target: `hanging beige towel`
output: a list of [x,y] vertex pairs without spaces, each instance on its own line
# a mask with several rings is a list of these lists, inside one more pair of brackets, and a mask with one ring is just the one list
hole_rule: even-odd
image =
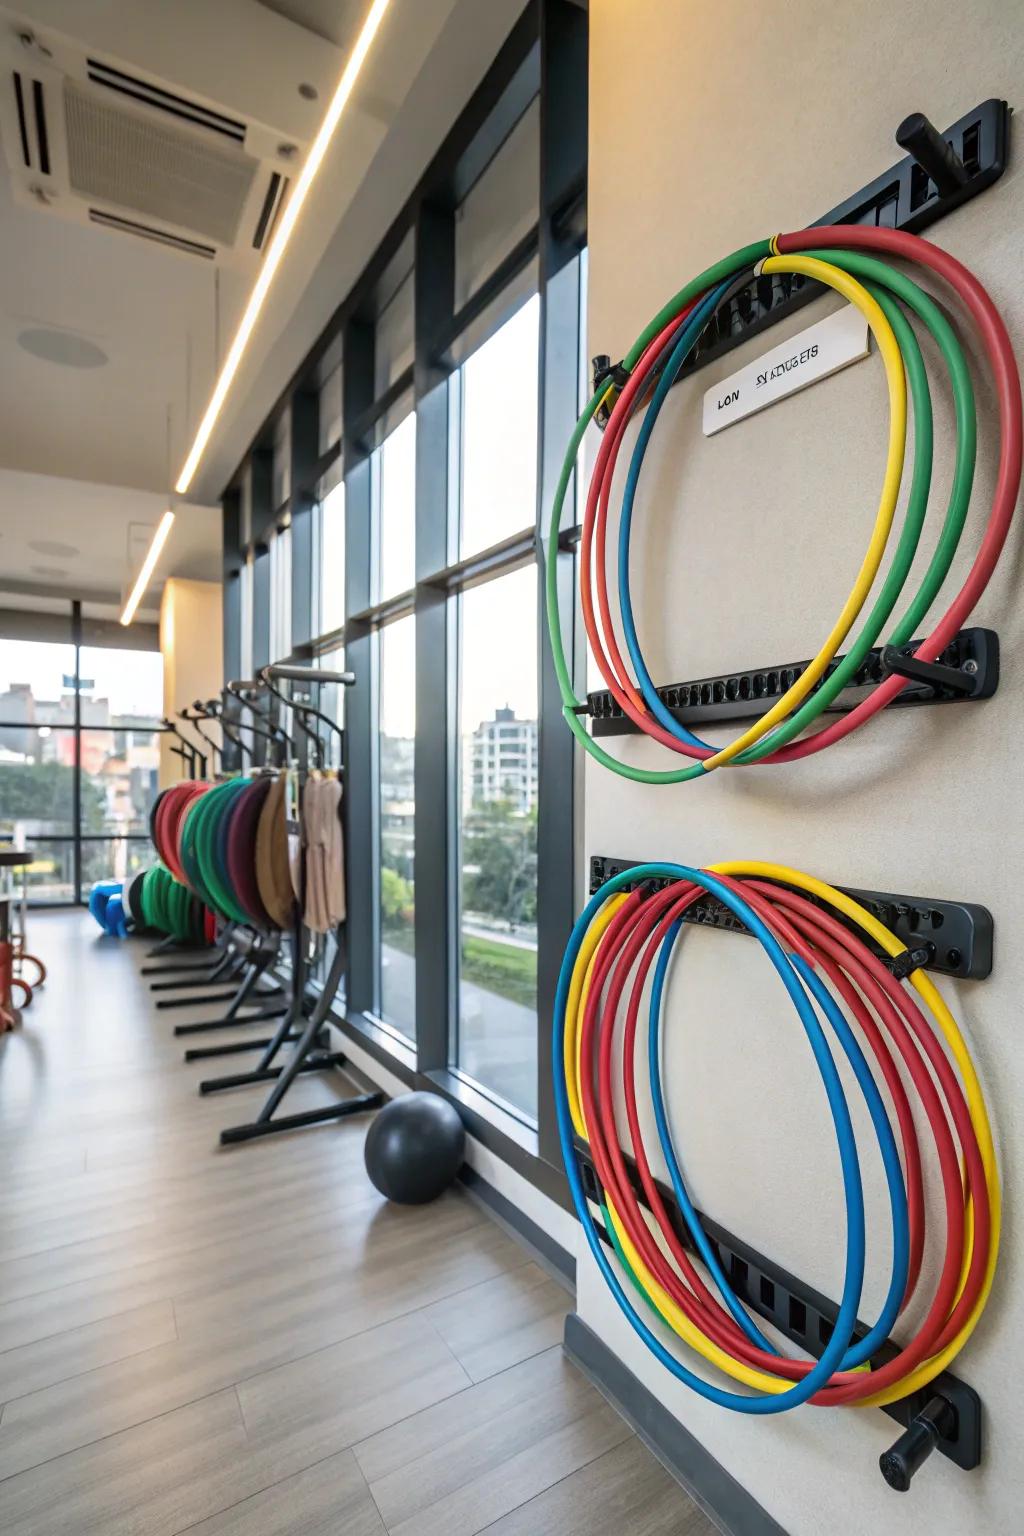
[[328,933],[344,921],[346,911],[341,810],[342,788],[336,777],[309,781],[306,786],[303,807],[304,840],[306,844],[306,890],[304,917],[306,924],[313,932]]

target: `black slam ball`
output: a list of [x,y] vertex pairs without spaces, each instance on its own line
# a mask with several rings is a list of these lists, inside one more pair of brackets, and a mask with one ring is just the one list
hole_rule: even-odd
[[367,1134],[364,1153],[367,1172],[376,1189],[389,1200],[403,1204],[422,1204],[437,1198],[454,1180],[464,1160],[465,1132],[458,1112],[448,1101],[432,1093],[415,1092],[395,1098],[379,1111]]

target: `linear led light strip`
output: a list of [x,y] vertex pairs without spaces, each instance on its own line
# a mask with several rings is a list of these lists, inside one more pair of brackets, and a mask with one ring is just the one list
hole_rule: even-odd
[[163,514],[155,530],[151,543],[120,618],[121,625],[126,627],[131,624],[139,604],[152,576],[153,571],[175,520],[175,513],[168,508]]
[[390,1],[374,0],[354,47],[270,245],[187,458],[175,486],[179,496],[187,492],[212,432],[300,213],[311,184],[322,162]]

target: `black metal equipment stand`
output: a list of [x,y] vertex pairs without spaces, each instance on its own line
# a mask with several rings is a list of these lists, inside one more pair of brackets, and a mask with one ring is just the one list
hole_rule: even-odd
[[207,1080],[200,1084],[200,1093],[206,1094],[263,1082],[275,1083],[256,1119],[249,1123],[230,1127],[221,1132],[220,1142],[225,1145],[340,1118],[378,1108],[384,1100],[380,1092],[363,1093],[322,1107],[275,1118],[276,1110],[298,1074],[343,1066],[347,1060],[344,1054],[323,1049],[323,1033],[332,1002],[345,971],[346,953],[343,928],[338,928],[335,955],[322,991],[295,1043],[295,1048],[284,1066],[273,1065],[274,1059],[288,1038],[296,1039],[291,1030],[302,1014],[305,972],[303,961],[292,1007],[273,1038],[269,1041],[256,1069],[248,1073]]
[[[277,982],[270,988],[258,989],[260,981],[271,971],[279,956],[279,936],[237,933],[234,941],[239,944],[246,938],[250,938],[250,946],[241,981],[235,993],[223,993],[157,1000],[157,1009],[224,1001],[228,1003],[225,1013],[216,1019],[199,1021],[175,1026],[174,1035],[184,1036],[276,1018],[288,1011],[288,1004],[283,1001],[283,990]],[[254,1012],[240,1013],[247,1002],[263,1002],[267,1004]]]
[[[318,1108],[279,1117],[276,1112],[298,1074],[342,1067],[347,1060],[343,1053],[327,1050],[326,1027],[331,1005],[346,971],[347,953],[344,922],[335,930],[335,951],[321,992],[305,1019],[307,970],[305,930],[300,918],[295,928],[292,1002],[274,1035],[267,1041],[255,1070],[202,1081],[198,1090],[204,1095],[265,1082],[274,1084],[255,1121],[227,1128],[220,1133],[222,1146],[329,1121],[378,1108],[385,1097],[378,1091],[359,1094]],[[315,745],[317,761],[323,763],[324,751],[319,738],[299,717],[310,714],[341,736],[340,728],[310,704],[280,694],[274,684],[275,678],[312,683],[350,684],[354,680],[350,674],[284,665],[265,668],[260,681],[294,710],[304,732]],[[295,1046],[284,1065],[275,1063],[279,1053],[287,1042]]]

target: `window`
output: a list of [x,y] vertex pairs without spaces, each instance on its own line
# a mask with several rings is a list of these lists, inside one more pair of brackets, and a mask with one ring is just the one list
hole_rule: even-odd
[[[344,685],[333,683],[320,684],[317,706],[326,716],[340,727],[344,728],[345,700],[346,689]],[[338,647],[318,655],[316,659],[316,665],[326,670],[341,672],[345,671],[345,647]],[[331,743],[331,752],[338,753],[338,742],[336,737]]]
[[379,699],[379,870],[380,958],[379,991],[381,1017],[411,1038],[415,1036],[415,886],[414,845],[415,792],[414,775],[416,715],[415,686],[415,619],[409,616],[384,627],[379,634],[380,674]]
[[327,375],[320,387],[318,395],[318,452],[323,454],[340,442],[342,426],[342,370],[339,363]]
[[51,724],[62,718],[69,724],[73,722],[73,697],[75,654],[73,645],[42,641],[3,639],[0,643],[0,721]]
[[36,853],[27,875],[29,894],[35,900],[72,902],[84,898],[97,878],[123,878],[148,856],[148,817],[157,792],[159,764],[159,723],[163,710],[163,663],[158,652],[121,648],[0,640],[0,837]]
[[456,211],[455,230],[455,308],[461,308],[523,237],[528,236],[538,219],[538,192],[537,169],[540,157],[540,122],[539,101],[535,101],[526,111]]
[[318,633],[328,634],[344,625],[346,607],[345,590],[345,488],[342,480],[320,500],[319,507],[318,559]]
[[536,449],[538,396],[539,297],[535,295],[465,362],[461,370],[461,467],[460,554],[464,558],[535,524],[537,483]]
[[[80,760],[82,781],[81,832],[84,837],[109,833],[148,836],[148,815],[158,790],[159,764],[159,735],[155,728],[163,713],[163,661],[158,652],[83,646],[79,653],[81,712]],[[92,884],[83,864],[83,883]]]
[[79,670],[82,699],[82,724],[130,730],[159,724],[163,714],[163,662],[159,652],[99,647],[81,647],[79,654]]
[[4,726],[0,726],[0,838],[19,847],[32,847],[39,839],[70,836],[74,830],[74,774],[76,759],[74,730],[44,726],[33,728]]
[[467,591],[459,600],[459,704],[460,738],[458,835],[459,904],[458,1001],[452,1060],[469,1076],[535,1119],[537,1095],[537,827],[538,779],[537,660],[537,571],[532,564]]
[[271,533],[269,537],[270,579],[270,655],[274,661],[281,660],[289,656],[292,650],[291,621],[291,530],[288,525]]
[[377,508],[379,577],[378,582],[378,600],[383,601],[409,590],[415,582],[415,529],[416,495],[415,488],[416,416],[411,412],[384,441],[374,455]]
[[[576,748],[558,719],[559,692],[545,646],[537,533],[538,508],[558,467],[588,365],[583,317],[586,222],[587,9],[560,3],[557,24],[545,25],[546,3],[525,11],[468,111],[460,115],[382,241],[295,376],[290,405],[296,432],[290,505],[305,514],[311,489],[318,499],[308,526],[296,520],[292,559],[310,562],[292,584],[311,604],[308,654],[322,666],[352,671],[353,689],[317,688],[316,701],[345,731],[348,905],[344,1029],[408,1083],[425,1082],[458,1103],[474,1135],[536,1182],[546,1185],[558,1158],[544,1035],[563,938],[571,927],[576,901]],[[582,679],[585,649],[573,606],[574,522],[584,477],[575,476],[555,557],[557,598],[571,663]],[[266,485],[252,519],[244,470],[224,498],[227,546],[238,565],[268,522]],[[229,617],[229,655],[243,614],[243,644],[262,657],[265,571],[246,569]],[[253,440],[264,449],[275,433],[271,417]]]
[[280,415],[274,426],[272,460],[272,505],[275,510],[281,508],[288,500],[291,490],[290,478],[291,434],[291,412],[286,409]]

